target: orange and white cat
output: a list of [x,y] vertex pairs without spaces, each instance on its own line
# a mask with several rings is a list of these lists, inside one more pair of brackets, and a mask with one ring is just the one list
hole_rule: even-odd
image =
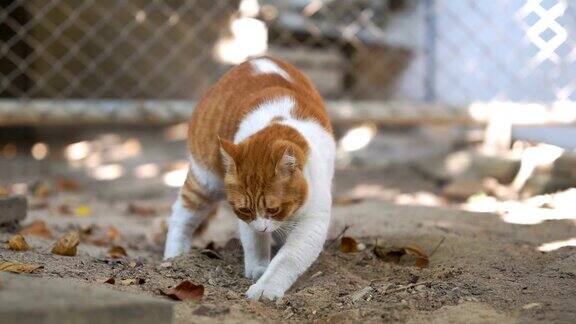
[[[258,57],[243,63],[231,69],[205,94],[194,111],[189,124],[190,165],[187,178],[174,205],[169,227],[164,257],[169,258],[186,252],[190,249],[193,232],[216,210],[217,202],[226,198],[238,218],[239,232],[244,252],[245,275],[256,281],[247,291],[247,297],[256,300],[262,297],[269,299],[278,299],[315,260],[323,248],[331,216],[331,186],[334,170],[335,144],[331,126],[322,99],[308,78],[288,63],[268,57]],[[282,246],[271,260],[271,241],[277,239]]]

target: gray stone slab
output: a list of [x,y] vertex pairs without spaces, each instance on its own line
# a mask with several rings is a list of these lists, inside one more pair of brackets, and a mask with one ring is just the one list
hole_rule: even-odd
[[156,298],[131,294],[100,287],[93,287],[62,279],[45,279],[5,273],[0,273],[0,279],[2,286],[0,290],[0,323],[37,323],[48,324],[57,323],[68,324],[99,323],[124,324],[133,323],[146,324],[171,323],[173,314],[173,303]]
[[17,195],[19,196],[13,196],[2,198],[0,198],[0,224],[4,224],[13,222],[21,220],[25,218],[27,213],[27,201],[26,197]]

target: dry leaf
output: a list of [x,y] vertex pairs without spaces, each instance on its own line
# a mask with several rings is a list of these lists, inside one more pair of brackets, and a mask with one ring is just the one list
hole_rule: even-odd
[[113,258],[122,258],[127,256],[127,254],[124,248],[120,246],[112,246],[108,251],[109,256]]
[[[428,266],[429,262],[428,256],[422,248],[417,245],[413,244],[398,248],[394,247],[390,248],[387,248],[376,245],[373,251],[376,256],[382,260],[389,263],[399,264],[401,260],[404,256],[410,256],[415,258],[413,265],[417,267],[422,268]],[[406,259],[403,263],[407,261]]]
[[59,214],[64,215],[72,215],[72,211],[71,207],[67,204],[61,204],[58,206],[58,210]]
[[46,226],[45,222],[41,220],[37,220],[22,229],[19,233],[23,235],[31,235],[43,237],[48,239],[52,239],[53,238],[52,234],[48,229]]
[[0,263],[0,271],[4,271],[21,274],[22,273],[31,273],[38,269],[42,268],[42,266],[35,265],[31,264],[26,264],[10,262],[4,262]]
[[86,217],[91,215],[92,213],[92,211],[90,207],[86,205],[81,205],[75,208],[75,215],[79,217]]
[[93,224],[87,224],[89,225],[84,225],[80,226],[79,231],[81,235],[83,235],[87,236],[92,234],[95,228],[95,225]]
[[56,184],[57,188],[61,191],[78,191],[80,188],[79,184],[75,181],[70,179],[69,179],[62,178],[58,179]]
[[407,254],[415,255],[416,256],[422,258],[428,259],[428,256],[424,250],[419,246],[415,244],[411,245],[408,245],[404,247],[405,250]]
[[89,239],[88,238],[87,243],[98,246],[108,246],[110,242],[107,238],[104,239],[102,238],[98,239]]
[[421,268],[427,267],[429,263],[429,258],[426,252],[419,246],[415,244],[411,245],[408,245],[404,248],[407,254],[416,256],[417,258],[414,264],[414,266]]
[[41,201],[31,202],[29,205],[29,209],[32,210],[40,210],[49,208],[50,206],[49,202],[43,200]]
[[6,188],[2,186],[0,186],[0,198],[7,197],[10,195],[10,191]]
[[52,253],[59,255],[70,256],[75,256],[77,252],[77,247],[79,243],[79,236],[78,232],[73,231],[65,235],[58,240],[52,250]]
[[130,203],[127,208],[127,213],[132,215],[145,216],[155,216],[157,215],[157,211],[154,207],[146,206],[141,206],[134,203]]
[[339,196],[341,197],[337,197],[333,202],[333,205],[338,206],[346,206],[356,204],[361,202],[365,200],[364,198],[349,196]]
[[201,300],[203,296],[204,292],[204,285],[198,285],[194,284],[187,280],[183,281],[175,287],[172,288],[166,292],[161,291],[164,295],[174,300],[179,300],[181,301],[191,299],[197,300]]
[[354,238],[345,236],[341,238],[339,249],[341,252],[346,253],[358,252],[358,244],[357,242]]
[[418,267],[419,268],[424,268],[428,266],[429,264],[429,259],[425,258],[418,258],[415,262],[414,266]]
[[130,278],[122,280],[121,280],[120,284],[124,286],[135,285],[140,285],[146,282],[145,281],[145,280],[141,278]]
[[111,226],[108,227],[107,235],[110,241],[115,241],[119,239],[120,237],[120,233],[115,227]]
[[115,278],[113,277],[111,277],[109,278],[102,283],[110,284],[114,285],[115,283]]
[[34,192],[34,196],[38,198],[46,198],[51,195],[50,189],[47,185],[43,183],[40,183],[36,185],[33,192]]
[[8,242],[8,248],[12,250],[19,251],[25,251],[29,249],[29,246],[26,241],[24,237],[20,234],[15,234],[17,235],[12,236]]

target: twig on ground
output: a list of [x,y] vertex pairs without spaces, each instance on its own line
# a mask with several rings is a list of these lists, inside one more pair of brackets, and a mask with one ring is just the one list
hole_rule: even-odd
[[327,248],[331,247],[332,245],[342,237],[343,237],[345,233],[350,227],[350,226],[346,224],[340,234],[329,243],[326,247]]
[[310,277],[310,279],[312,279],[319,276],[323,274],[323,272],[321,271],[319,271],[317,272]]
[[374,290],[371,286],[367,286],[362,289],[352,294],[350,298],[351,302],[356,302],[363,298],[363,297],[369,293]]
[[436,246],[430,253],[428,256],[428,258],[431,258],[442,244],[446,238],[445,235]]
[[423,281],[423,282],[411,284],[395,289],[387,291],[386,291],[382,294],[387,295],[394,293],[402,291],[418,286],[427,284],[433,282],[431,281]]

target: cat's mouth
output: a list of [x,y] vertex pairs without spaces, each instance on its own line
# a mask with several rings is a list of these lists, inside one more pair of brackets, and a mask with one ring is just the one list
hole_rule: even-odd
[[252,228],[256,231],[262,233],[270,233],[275,231],[278,227],[269,220],[260,218],[257,218],[257,219],[251,222]]

